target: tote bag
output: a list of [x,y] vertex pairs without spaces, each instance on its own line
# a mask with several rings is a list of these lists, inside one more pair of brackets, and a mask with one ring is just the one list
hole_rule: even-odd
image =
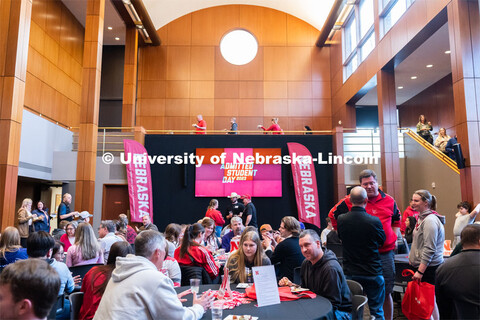
[[[410,281],[407,286],[407,288],[402,301],[402,312],[409,320],[428,319],[431,317],[435,303],[435,286],[426,282]],[[411,275],[412,277],[415,273],[411,270],[404,270],[401,275],[405,277]]]

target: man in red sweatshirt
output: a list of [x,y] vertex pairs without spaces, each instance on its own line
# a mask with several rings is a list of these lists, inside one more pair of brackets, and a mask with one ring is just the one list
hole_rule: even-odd
[[[359,176],[360,185],[366,190],[368,198],[368,202],[365,209],[368,214],[379,218],[382,224],[386,237],[384,244],[379,249],[380,257],[382,262],[383,274],[385,281],[385,300],[383,306],[385,315],[385,319],[390,320],[393,318],[393,302],[391,294],[393,290],[395,275],[394,254],[394,250],[396,246],[397,236],[400,231],[400,212],[394,199],[380,190],[379,189],[376,175],[374,171],[368,169],[362,171]],[[337,230],[337,219],[339,215],[344,214],[351,211],[352,205],[350,200],[350,196],[347,196],[332,208],[328,215],[331,220],[333,227]]]

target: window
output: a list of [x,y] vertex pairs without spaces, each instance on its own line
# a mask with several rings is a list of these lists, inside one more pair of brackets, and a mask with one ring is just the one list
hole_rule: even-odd
[[380,17],[383,22],[383,27],[382,38],[400,18],[402,16],[415,0],[382,0],[381,6],[382,4],[381,10]]
[[360,3],[359,7],[360,17],[360,37],[364,37],[371,27],[373,26],[374,22],[374,17],[373,0],[365,0],[361,2]]
[[237,65],[244,65],[248,63],[254,59],[257,53],[258,49],[258,43],[254,36],[250,32],[241,29],[237,29],[232,31],[228,33],[221,39],[220,44],[220,49],[221,53],[225,60],[232,64]]
[[345,28],[345,54],[348,56],[353,50],[356,46],[357,45],[356,34],[357,33],[356,26],[356,20],[354,15],[353,14],[349,21],[347,24]]
[[361,62],[365,60],[365,59],[375,46],[374,21],[374,15],[373,0],[358,0],[354,6],[344,24],[343,31],[343,54],[344,76],[344,82],[353,73]]
[[375,37],[373,31],[368,38],[365,41],[361,47],[361,53],[362,61],[369,55],[374,48],[375,46]]

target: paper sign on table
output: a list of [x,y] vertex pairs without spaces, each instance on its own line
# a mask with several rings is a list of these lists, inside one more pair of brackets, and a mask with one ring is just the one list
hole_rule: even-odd
[[279,293],[276,279],[275,270],[273,265],[265,266],[253,267],[253,275],[258,306],[261,307],[280,303]]

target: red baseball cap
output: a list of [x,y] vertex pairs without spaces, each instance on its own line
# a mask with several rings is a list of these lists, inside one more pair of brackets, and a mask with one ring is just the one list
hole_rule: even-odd
[[246,199],[251,200],[251,196],[247,194],[246,195],[242,195],[241,198],[242,199]]

